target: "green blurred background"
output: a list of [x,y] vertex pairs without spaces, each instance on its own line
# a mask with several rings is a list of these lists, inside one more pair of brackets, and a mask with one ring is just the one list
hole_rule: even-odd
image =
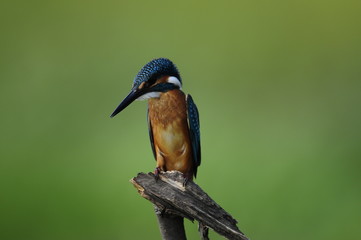
[[[146,102],[136,102],[114,119],[108,117],[131,88],[133,78],[144,64],[155,57],[168,57],[176,63],[181,72],[185,91],[191,93],[200,111],[203,158],[196,182],[239,221],[238,227],[252,239],[359,239],[361,234],[360,140],[361,130],[361,1],[176,1],[0,1],[0,77],[0,239],[48,240],[73,239],[101,240],[116,239],[161,239],[151,204],[140,197],[128,181],[139,172],[153,171],[155,165],[149,143],[146,120]],[[188,239],[198,239],[196,225],[186,221]],[[212,232],[211,239],[223,239]]]

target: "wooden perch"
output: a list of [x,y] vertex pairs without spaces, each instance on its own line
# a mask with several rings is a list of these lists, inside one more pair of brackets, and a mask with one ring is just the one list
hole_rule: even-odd
[[[199,222],[202,227],[206,226],[212,229],[221,235],[229,239],[242,240],[248,240],[248,238],[236,227],[237,221],[208,196],[199,186],[192,181],[188,182],[185,187],[183,186],[184,178],[181,172],[174,171],[161,173],[158,181],[156,181],[153,173],[140,173],[134,178],[130,180],[137,189],[141,196],[155,204],[156,208],[156,212],[161,212],[160,217],[158,213],[158,219],[161,231],[162,232],[162,228],[170,228],[173,226],[164,226],[162,222],[162,217],[165,213],[167,218],[171,218],[172,214],[174,219],[170,220],[176,222],[175,224],[171,223],[177,229],[174,231],[183,232],[178,228],[183,227],[183,231],[184,233],[183,221],[182,217],[189,218],[192,222],[194,219]],[[166,238],[163,233],[163,239],[173,239],[171,238]],[[185,239],[185,234],[183,238],[176,238],[179,239]],[[201,239],[208,239],[205,237]]]

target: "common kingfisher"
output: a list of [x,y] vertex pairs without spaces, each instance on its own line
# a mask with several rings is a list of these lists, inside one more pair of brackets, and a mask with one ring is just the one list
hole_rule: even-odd
[[147,116],[149,133],[151,145],[156,164],[154,174],[158,180],[160,171],[164,171],[177,170],[183,173],[185,178],[185,183],[197,175],[197,169],[201,162],[200,127],[198,110],[191,96],[182,92],[182,81],[178,69],[169,59],[163,58],[159,58],[151,61],[144,66],[135,77],[131,91],[110,116],[113,117],[123,110],[135,100],[148,100],[148,107]]

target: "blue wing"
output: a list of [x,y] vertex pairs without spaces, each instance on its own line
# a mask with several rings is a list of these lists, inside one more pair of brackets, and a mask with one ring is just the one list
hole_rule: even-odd
[[148,108],[147,113],[148,128],[150,140],[151,146],[153,153],[155,159],[156,159],[156,155],[154,143],[152,128],[151,122],[149,116],[149,110]]
[[192,146],[193,159],[194,169],[194,176],[196,177],[197,172],[197,168],[201,163],[201,155],[200,134],[200,128],[199,115],[198,110],[191,96],[192,95],[187,94],[186,98],[187,106],[188,124],[190,135],[191,142]]

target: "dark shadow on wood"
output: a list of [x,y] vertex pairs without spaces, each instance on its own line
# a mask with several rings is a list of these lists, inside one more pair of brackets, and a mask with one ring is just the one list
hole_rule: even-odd
[[[161,173],[158,181],[156,181],[153,173],[140,173],[134,178],[130,180],[138,190],[141,196],[154,203],[156,207],[156,211],[163,239],[180,239],[186,239],[184,234],[184,238],[180,234],[179,229],[183,223],[178,220],[174,221],[168,221],[163,216],[175,215],[181,218],[187,218],[192,221],[196,220],[200,223],[203,230],[208,232],[207,227],[212,229],[221,235],[229,239],[242,240],[249,240],[238,228],[236,220],[215,202],[196,184],[192,181],[189,181],[186,186],[183,186],[184,179],[182,173],[175,171]],[[171,234],[168,238],[164,238],[162,229]],[[203,236],[203,239],[208,239],[208,236]],[[170,224],[175,226],[168,226]]]

